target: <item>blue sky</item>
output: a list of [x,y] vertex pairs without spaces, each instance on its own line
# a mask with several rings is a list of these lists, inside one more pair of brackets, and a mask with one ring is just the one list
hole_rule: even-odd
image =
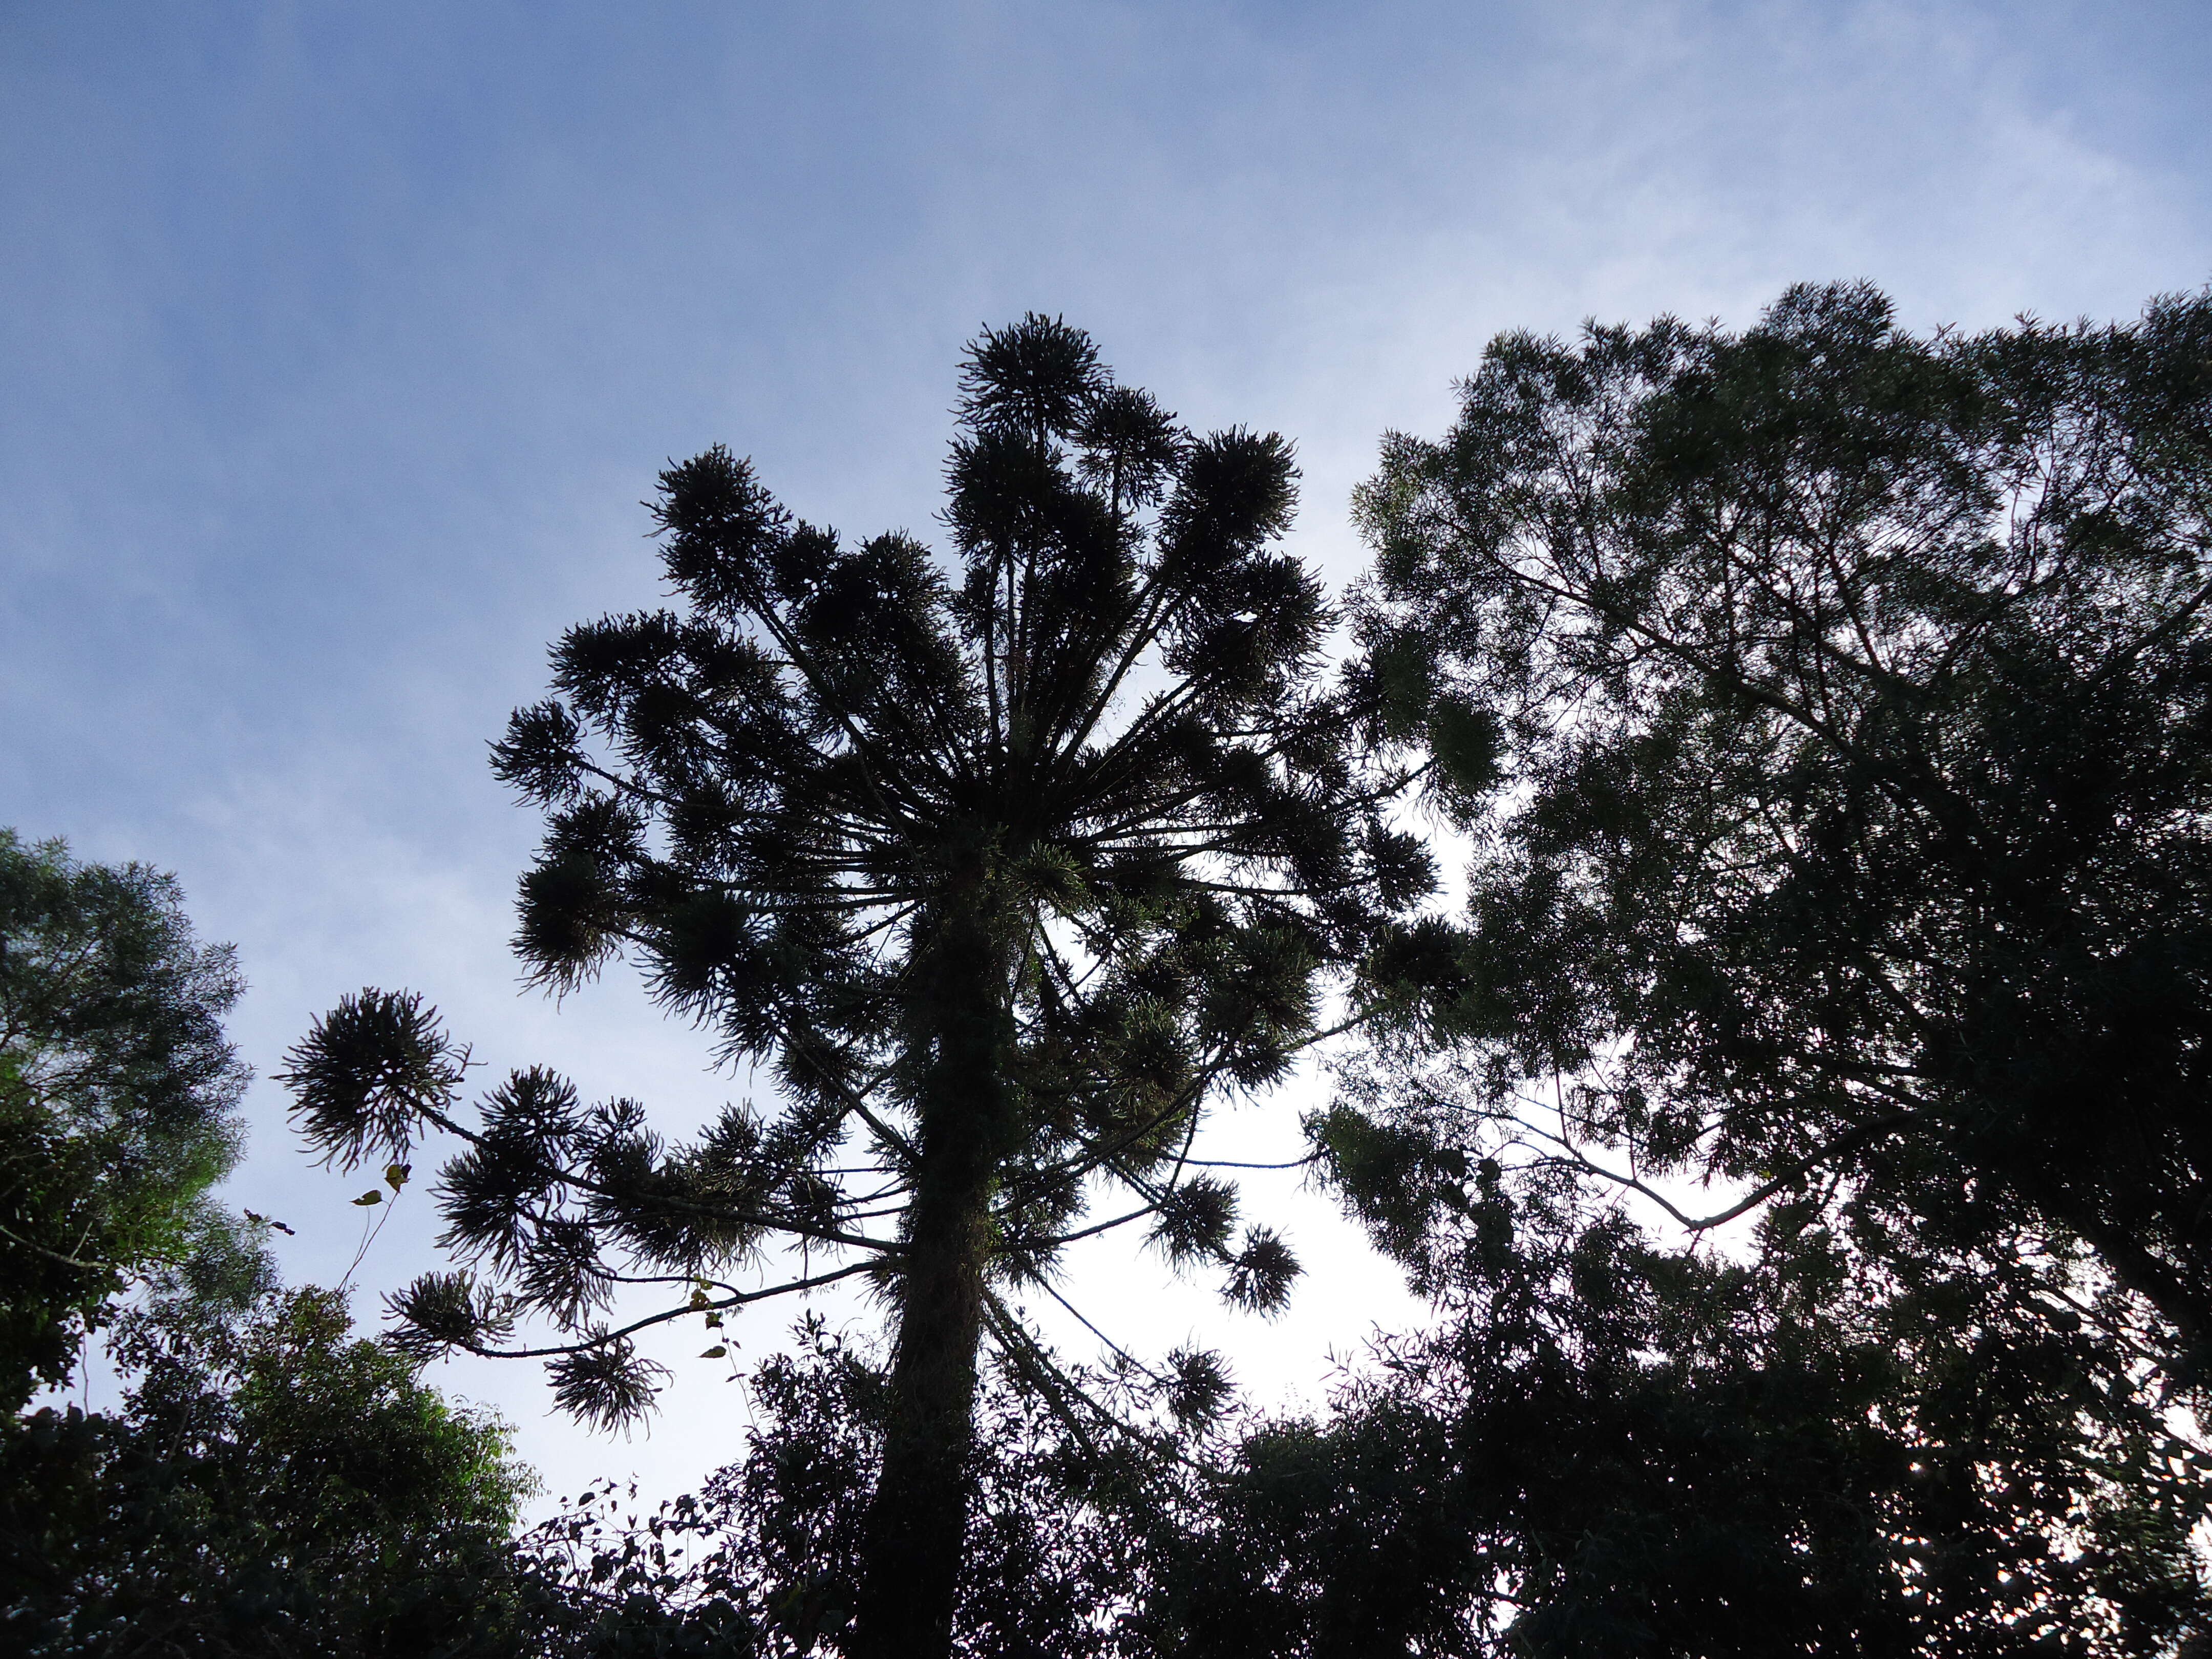
[[[1492,334],[1672,313],[1743,323],[1793,279],[1872,276],[1915,325],[2135,313],[2147,296],[2212,279],[2212,9],[2199,1],[2085,4],[689,4],[69,5],[7,3],[0,30],[0,823],[179,871],[204,932],[238,942],[252,988],[234,1029],[264,1073],[314,1012],[364,981],[420,988],[495,1066],[541,1058],[684,1123],[744,1084],[702,1073],[706,1046],[614,981],[559,1010],[519,992],[506,948],[509,895],[534,830],[489,777],[483,744],[542,686],[544,645],[568,623],[654,597],[640,501],[664,459],[726,441],[806,516],[853,531],[932,527],[955,360],[976,325],[1042,308],[1091,329],[1114,365],[1202,427],[1242,422],[1297,438],[1307,480],[1297,547],[1340,584],[1359,567],[1345,505],[1386,427],[1434,431]],[[506,1408],[556,1482],[634,1466],[665,1491],[738,1447],[741,1392],[686,1374],[653,1440],[608,1449],[544,1417],[536,1376],[454,1367],[447,1385]],[[1316,1200],[1291,1199],[1316,1283],[1285,1322],[1226,1334],[1249,1377],[1279,1391],[1404,1304]],[[328,1280],[353,1253],[357,1186],[305,1164],[264,1083],[235,1197],[295,1224],[288,1272]],[[1158,1347],[1212,1321],[1205,1298],[1161,1291],[1157,1266],[1112,1256],[1082,1269],[1115,1334]],[[434,1225],[414,1193],[362,1269],[373,1292],[425,1265]],[[1231,1124],[1243,1146],[1291,1146],[1297,1099]]]

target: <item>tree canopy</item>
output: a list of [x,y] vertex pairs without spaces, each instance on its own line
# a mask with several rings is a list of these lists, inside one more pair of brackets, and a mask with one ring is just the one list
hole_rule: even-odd
[[[1825,1288],[1793,1333],[1733,1334],[1771,1381],[1785,1347],[1819,1339],[1863,1397],[1831,1401],[1835,1434],[1892,1437],[1916,1480],[1948,1468],[1955,1504],[1927,1522],[1899,1495],[1875,1507],[1899,1565],[1929,1593],[1977,1537],[2111,1575],[2084,1602],[2019,1560],[1998,1581],[2042,1588],[1985,1638],[2000,1647],[2067,1605],[2051,1643],[2147,1652],[2204,1616],[2188,1532],[2201,1520],[2208,1231],[2205,1086],[2212,705],[2212,298],[2158,301],[2136,323],[1912,336],[1866,286],[1792,289],[1753,329],[1592,327],[1577,344],[1510,335],[1492,344],[1443,440],[1393,435],[1358,505],[1378,559],[1358,610],[1372,696],[1389,732],[1431,755],[1431,800],[1472,838],[1465,926],[1428,925],[1404,947],[1427,1000],[1316,1130],[1376,1234],[1441,1288],[1456,1274],[1434,1241],[1486,1220],[1512,1239],[1514,1207],[1561,1177],[1644,1200],[1698,1237],[1744,1217],[1759,1270],[1824,1261]],[[1913,1651],[1976,1651],[1966,1616],[1893,1638]],[[1779,1425],[1823,1383],[1765,1407]],[[1632,1488],[1607,1483],[1620,1515],[1638,1513]],[[1591,1410],[1611,1385],[1584,1375]],[[1478,1328],[1504,1316],[1478,1296]]]
[[251,1250],[206,1194],[234,1164],[240,1143],[236,1106],[249,1076],[221,1026],[241,988],[231,948],[196,941],[174,878],[139,865],[79,865],[58,841],[27,846],[11,830],[0,830],[0,1410],[17,1410],[37,1388],[67,1379],[84,1335],[111,1316],[116,1296],[134,1279],[194,1261],[218,1267]]
[[453,1407],[419,1380],[420,1364],[383,1342],[354,1337],[342,1294],[269,1287],[234,1314],[190,1297],[166,1297],[122,1315],[116,1358],[132,1384],[117,1413],[42,1410],[0,1435],[0,1622],[13,1651],[29,1656],[197,1654],[248,1659],[423,1654],[488,1656],[516,1653],[525,1591],[508,1537],[532,1478],[513,1460],[507,1427],[488,1415]]
[[[1366,1659],[1383,1654],[1590,1659],[1685,1654],[2166,1655],[2208,1624],[2202,1564],[2190,1535],[2206,1511],[2209,1469],[2192,1438],[2132,1385],[2130,1358],[2088,1326],[2057,1331],[2029,1307],[1991,1309],[1970,1273],[1923,1264],[1901,1288],[1858,1277],[1836,1237],[1785,1217],[1749,1261],[1686,1251],[1636,1226],[1570,1170],[1538,1183],[1476,1177],[1467,1208],[1439,1205],[1413,1260],[1438,1293],[1433,1325],[1382,1340],[1346,1370],[1323,1411],[1274,1416],[1245,1407],[1179,1433],[1121,1391],[1137,1434],[1077,1436],[1016,1367],[1000,1367],[985,1394],[955,1638],[959,1653],[1083,1659]],[[797,1353],[765,1360],[753,1378],[761,1413],[744,1458],[641,1523],[617,1490],[595,1489],[537,1533],[529,1547],[549,1583],[549,1652],[831,1652],[861,1577],[866,1493],[879,1454],[886,1397],[881,1369],[816,1328]],[[1117,1378],[1089,1375],[1085,1388],[1114,1398]]]
[[1564,1108],[1531,1143],[1572,1160],[1581,1136],[1632,1149],[1638,1169],[1847,1199],[1858,1225],[2007,1255],[2023,1231],[2087,1246],[2119,1302],[2094,1297],[2081,1310],[2151,1341],[2177,1384],[2194,1384],[2212,1301],[2212,1120],[2204,1112],[2212,880],[2212,300],[2161,302],[2130,327],[2041,325],[1923,340],[1897,328],[1881,295],[1853,286],[1791,290],[1752,331],[1594,329],[1579,349],[1516,336],[1494,344],[1446,440],[1394,439],[1360,503],[1379,556],[1364,621],[1376,671],[1408,726],[1428,735],[1465,823],[1485,840],[1446,1018],[1498,1101],[1519,1081],[1567,1077]]
[[1322,1413],[1249,1431],[1158,1553],[1154,1592],[1209,1655],[1568,1656],[2164,1654],[2212,1615],[2193,1534],[2212,1503],[2212,1472],[2195,1431],[2140,1386],[2139,1362],[2088,1325],[2058,1329],[2033,1305],[1990,1295],[1973,1262],[1907,1258],[1872,1271],[1805,1206],[1778,1210],[1742,1259],[1684,1249],[1633,1224],[1587,1176],[1559,1169],[1475,1179],[1470,1204],[1434,1206],[1413,1262],[1438,1290],[1436,1324],[1385,1341]]
[[[1401,781],[1361,763],[1358,705],[1333,685],[1322,656],[1331,614],[1315,577],[1278,547],[1296,501],[1291,446],[1240,428],[1193,436],[1147,393],[1115,383],[1081,331],[1038,315],[977,337],[966,358],[948,480],[949,564],[902,532],[856,543],[789,516],[744,462],[718,447],[665,471],[655,510],[665,572],[683,608],[612,617],[571,629],[554,651],[556,697],[519,712],[496,754],[499,773],[548,815],[544,853],[522,881],[518,948],[540,984],[568,992],[626,956],[663,1005],[715,1030],[729,1058],[772,1067],[776,1102],[732,1106],[695,1141],[665,1145],[626,1100],[586,1109],[557,1074],[525,1069],[489,1092],[478,1127],[453,1115],[463,1057],[417,997],[366,992],[319,1021],[288,1072],[308,1134],[334,1158],[402,1157],[426,1121],[468,1142],[441,1178],[448,1243],[491,1276],[432,1274],[397,1302],[411,1342],[550,1356],[563,1403],[608,1424],[643,1410],[657,1381],[629,1339],[647,1323],[722,1317],[758,1297],[865,1274],[890,1298],[894,1340],[857,1650],[906,1655],[945,1650],[963,1531],[979,1343],[1048,1364],[999,1296],[1003,1285],[1045,1283],[1073,1239],[1135,1225],[1176,1261],[1216,1267],[1229,1301],[1262,1312],[1282,1305],[1297,1265],[1273,1228],[1240,1222],[1235,1185],[1193,1155],[1204,1106],[1223,1091],[1271,1085],[1323,1030],[1322,976],[1356,969],[1383,921],[1427,894],[1430,855],[1385,816]],[[617,1328],[601,1315],[618,1285],[661,1285],[673,1304]],[[1170,1384],[1188,1399],[1218,1393],[1219,1368],[1196,1352],[1173,1358]],[[779,1244],[804,1247],[800,1269],[766,1285],[739,1273]],[[547,1317],[562,1334],[534,1347],[506,1340],[520,1311]]]
[[[792,518],[725,449],[668,468],[655,509],[674,607],[572,629],[554,650],[556,696],[515,715],[496,765],[548,820],[522,889],[518,949],[541,985],[569,993],[619,957],[775,1091],[678,1139],[534,1066],[458,1105],[471,1059],[418,995],[366,990],[321,1019],[289,1060],[299,1120],[331,1159],[405,1159],[428,1128],[460,1139],[438,1190],[457,1264],[392,1298],[402,1348],[546,1358],[562,1403],[606,1425],[643,1413],[661,1378],[631,1343],[647,1327],[695,1319],[717,1358],[746,1304],[855,1279],[889,1309],[884,1350],[827,1336],[760,1365],[750,1455],[639,1527],[601,1484],[525,1545],[514,1638],[548,1651],[1165,1656],[2174,1653],[2209,1640],[2205,1339],[2212,1298],[2204,1088],[2212,652],[2212,297],[2156,301],[2138,322],[1911,334],[1869,287],[1794,288],[1747,331],[1676,323],[1495,343],[1441,441],[1394,435],[1356,507],[1377,560],[1351,605],[1356,659],[1332,673],[1319,586],[1280,550],[1295,471],[1279,437],[1189,434],[1050,319],[984,333],[964,364],[942,560],[902,533],[857,544]],[[1370,1037],[1306,1127],[1325,1177],[1437,1313],[1431,1328],[1382,1340],[1321,1413],[1271,1419],[1234,1407],[1212,1355],[1091,1371],[1049,1354],[1012,1306],[1077,1239],[1127,1226],[1250,1309],[1281,1306],[1297,1264],[1196,1138],[1210,1102],[1279,1080],[1303,1045],[1356,1026]],[[1469,860],[1464,914],[1430,908],[1433,855],[1399,809],[1416,780]]]

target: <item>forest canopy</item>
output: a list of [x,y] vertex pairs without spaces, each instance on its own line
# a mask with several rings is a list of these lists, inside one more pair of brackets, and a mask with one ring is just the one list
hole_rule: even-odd
[[9,1411],[72,1374],[83,1339],[109,1321],[125,1287],[152,1273],[233,1273],[250,1247],[236,1222],[206,1196],[237,1160],[240,1132],[236,1108],[249,1076],[221,1024],[242,988],[232,950],[195,939],[174,879],[144,866],[79,864],[58,841],[27,846],[13,830],[0,828],[0,1403]]
[[[776,1089],[680,1139],[527,1062],[462,1100],[474,1058],[419,992],[366,988],[313,1022],[282,1073],[313,1149],[399,1182],[429,1137],[457,1147],[435,1184],[452,1263],[394,1295],[381,1337],[353,1337],[342,1297],[253,1282],[121,1308],[125,1258],[149,1274],[209,1231],[240,1073],[219,1030],[236,979],[144,872],[100,877],[13,841],[1,1085],[24,1097],[10,1167],[44,1168],[107,1124],[185,1124],[170,1161],[86,1152],[163,1174],[110,1246],[75,1263],[27,1200],[3,1216],[43,1301],[20,1370],[52,1382],[77,1334],[111,1318],[142,1377],[129,1422],[15,1414],[0,1520],[28,1537],[43,1481],[67,1494],[36,1546],[106,1598],[106,1641],[156,1614],[114,1589],[143,1562],[204,1600],[198,1652],[245,1652],[240,1583],[303,1650],[574,1655],[1246,1656],[2201,1654],[2212,1641],[2206,1418],[2212,1356],[2212,295],[2155,300],[2137,320],[1912,332],[1868,284],[1795,287],[1741,331],[1673,320],[1493,341],[1440,436],[1390,434],[1353,509],[1373,562],[1338,605],[1289,549],[1298,470],[1280,435],[1188,430],[1058,318],[985,331],[963,361],[939,552],[903,532],[854,541],[798,518],[726,447],[670,465],[651,507],[671,606],[579,624],[552,647],[552,694],[517,711],[494,759],[546,830],[520,886],[517,951],[538,985],[566,994],[616,960]],[[1206,1113],[1231,1097],[1265,1100],[1317,1053],[1307,1164],[1431,1312],[1373,1347],[1310,1412],[1242,1401],[1211,1346],[1073,1358],[1019,1315],[1016,1292],[1060,1295],[1075,1241],[1119,1233],[1212,1280],[1230,1312],[1295,1315],[1293,1243],[1197,1150]],[[880,1328],[800,1319],[794,1341],[753,1366],[746,1455],[653,1512],[600,1481],[524,1534],[504,1430],[437,1399],[422,1368],[452,1351],[544,1363],[558,1403],[606,1427],[643,1419],[663,1379],[635,1339],[676,1325],[720,1358],[741,1309],[853,1280],[879,1297]],[[56,1036],[57,940],[141,939],[125,988]],[[9,1626],[74,1649],[52,1574],[9,1581]],[[89,1128],[41,1104],[82,1053]]]
[[[1374,1049],[1321,1131],[1356,1206],[1431,1284],[1495,1273],[1459,1217],[1529,1215],[1632,1193],[1692,1239],[1681,1263],[1726,1260],[1695,1242],[1738,1217],[1755,1218],[1751,1273],[1779,1274],[1751,1323],[1697,1341],[1852,1371],[1831,1427],[1893,1437],[1911,1474],[1953,1488],[1936,1522],[1891,1499],[1875,1528],[1896,1577],[1936,1615],[1960,1584],[1979,1584],[1990,1641],[2157,1647],[2201,1601],[2202,1418],[2212,1288],[2212,1115],[2205,1111],[2212,933],[2212,300],[2155,301],[2139,322],[1909,335],[1872,288],[1795,288],[1751,328],[1590,328],[1577,344],[1510,335],[1493,343],[1441,440],[1393,435],[1357,507],[1376,556],[1357,618],[1386,733],[1433,757],[1431,799],[1475,844],[1464,925],[1427,940],[1423,1014]],[[1437,1160],[1480,1153],[1481,1206],[1432,1182]],[[1975,1615],[1948,1610],[1915,1639],[1967,1645]],[[1651,1273],[1641,1299],[1661,1307],[1680,1273]],[[2082,1575],[2096,1593],[2079,1601],[2051,1574]],[[1479,1321],[1510,1305],[1479,1292]]]

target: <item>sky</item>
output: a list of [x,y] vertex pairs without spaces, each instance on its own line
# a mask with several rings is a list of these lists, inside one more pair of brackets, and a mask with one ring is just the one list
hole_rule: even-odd
[[[1437,433],[1492,336],[1672,314],[1746,325],[1791,281],[1870,277],[1913,328],[2136,314],[2146,299],[2212,278],[2212,6],[2172,3],[0,3],[0,824],[177,872],[203,936],[236,942],[249,986],[231,1030],[256,1071],[248,1155],[224,1194],[294,1225],[279,1254],[292,1281],[334,1283],[357,1250],[362,1182],[311,1164],[268,1078],[314,1015],[365,983],[421,990],[494,1071],[543,1060],[680,1130],[750,1090],[618,975],[557,1006],[521,988],[506,941],[537,824],[489,776],[484,745],[545,684],[544,647],[569,624],[659,599],[641,501],[667,460],[725,441],[805,517],[851,532],[933,532],[962,343],[1030,309],[1065,315],[1193,426],[1279,429],[1298,443],[1305,493],[1293,546],[1341,591],[1364,559],[1346,507],[1386,429]],[[1196,1335],[1218,1343],[1263,1401],[1313,1401],[1337,1357],[1420,1311],[1327,1202],[1287,1177],[1261,1178],[1249,1209],[1285,1217],[1310,1278],[1281,1320],[1238,1320],[1126,1245],[1096,1248],[1073,1266],[1069,1294],[1117,1341],[1149,1353]],[[667,1494],[742,1452],[749,1404],[684,1333],[666,1349],[679,1377],[651,1435],[611,1443],[550,1415],[535,1366],[456,1363],[433,1371],[441,1387],[503,1412],[553,1493],[609,1472]],[[401,1198],[355,1276],[357,1312],[439,1258],[422,1182]],[[1327,1095],[1319,1075],[1230,1113],[1215,1146],[1251,1157],[1296,1153],[1298,1112]],[[744,1315],[740,1360],[775,1346],[782,1313]],[[1032,1310],[1079,1358],[1097,1344],[1054,1309]]]

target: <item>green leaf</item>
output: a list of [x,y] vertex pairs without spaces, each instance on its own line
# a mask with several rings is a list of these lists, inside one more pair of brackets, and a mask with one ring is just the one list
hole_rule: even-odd
[[371,1189],[352,1201],[354,1206],[369,1206],[380,1204],[383,1201],[382,1193],[376,1189]]

